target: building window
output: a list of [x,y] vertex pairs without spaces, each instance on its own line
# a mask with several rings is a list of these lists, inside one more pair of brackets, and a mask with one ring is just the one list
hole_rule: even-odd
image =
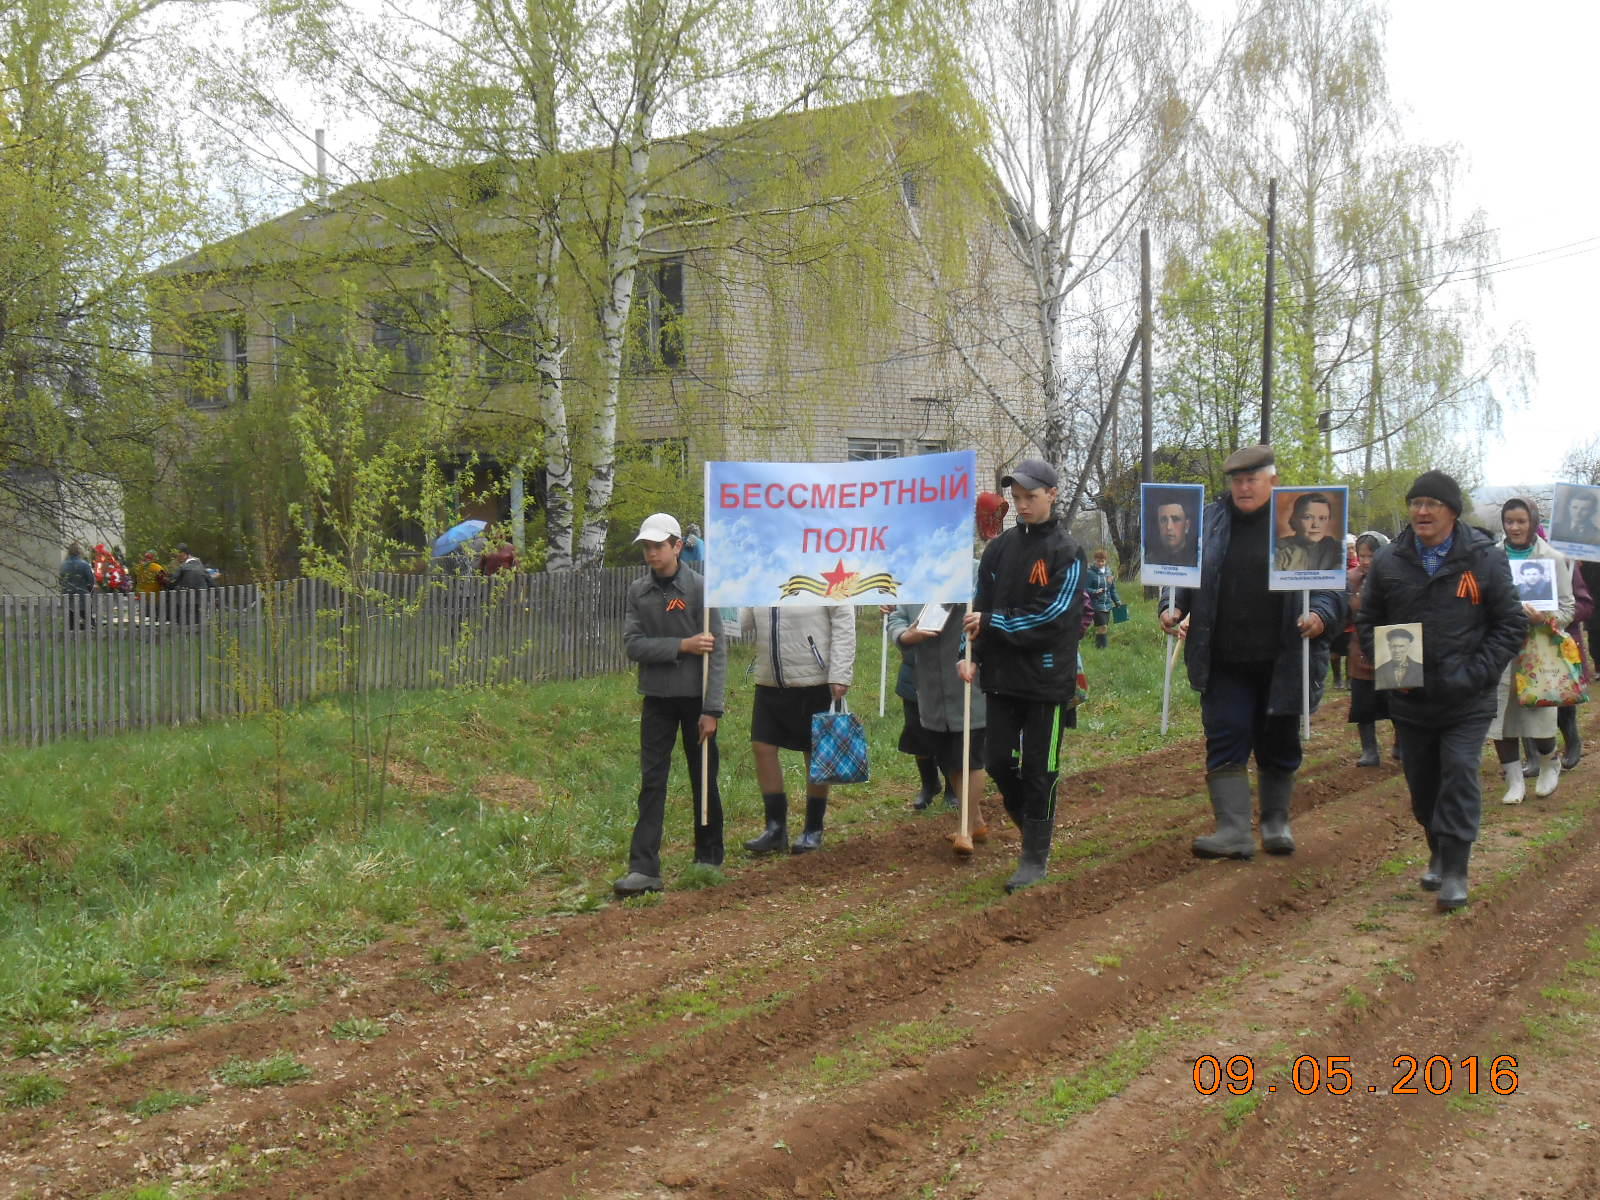
[[482,333],[480,347],[480,376],[491,387],[507,383],[523,383],[535,377],[536,348],[532,334],[532,320],[525,315],[508,319],[497,326]]
[[438,308],[428,293],[415,292],[396,295],[375,303],[370,310],[373,330],[372,339],[374,348],[390,358],[390,387],[396,390],[416,391],[422,388],[422,377],[433,356],[433,338],[431,324]]
[[313,386],[331,386],[341,317],[334,305],[309,302],[278,307],[274,314],[271,351],[272,378],[277,382],[287,382],[291,369],[298,368]]
[[635,305],[636,336],[632,356],[637,366],[647,369],[655,367],[675,368],[684,364],[685,342],[683,325],[684,305],[684,263],[680,256],[640,264]]
[[665,472],[675,478],[687,477],[688,463],[687,438],[659,438],[638,440],[619,444],[617,454],[619,465],[648,466]]
[[846,461],[867,461],[899,457],[902,453],[902,442],[897,439],[867,438],[847,438]]
[[248,400],[249,382],[247,340],[243,313],[207,314],[197,321],[185,346],[189,358],[185,372],[185,400],[190,406],[198,408],[215,408]]

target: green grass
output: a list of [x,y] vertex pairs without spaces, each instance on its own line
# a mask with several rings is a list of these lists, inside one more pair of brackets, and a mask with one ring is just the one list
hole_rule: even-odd
[[[379,821],[363,821],[364,805],[351,791],[347,701],[313,703],[284,717],[282,758],[275,749],[272,718],[262,717],[8,750],[0,759],[0,929],[0,1043],[21,1054],[84,1044],[84,1030],[118,1005],[150,1002],[178,1024],[191,1020],[188,993],[219,973],[265,988],[412,926],[453,927],[467,944],[510,956],[520,923],[552,913],[586,913],[612,903],[608,881],[622,868],[635,813],[638,697],[632,673],[534,686],[378,696],[378,710],[393,706],[394,778]],[[1084,651],[1092,692],[1080,719],[1097,736],[1063,739],[1062,770],[1068,773],[1158,745],[1162,646],[1150,603],[1134,600],[1135,620],[1117,628],[1111,649]],[[905,819],[903,804],[917,789],[914,764],[896,750],[902,715],[894,696],[877,719],[879,618],[869,609],[861,615],[854,705],[870,732],[873,782],[836,790],[829,823],[833,834]],[[760,800],[747,747],[752,649],[735,645],[731,655],[721,777],[729,846],[760,829]],[[722,871],[692,866],[688,791],[681,763],[675,768],[664,849],[672,889],[706,888],[747,867],[736,849]],[[1180,677],[1174,691],[1175,738],[1198,732],[1198,706]],[[804,789],[799,755],[783,756],[790,793]],[[993,902],[987,878],[971,893],[973,903]],[[281,806],[271,784],[281,771],[287,786]],[[890,650],[891,688],[899,654]]]
[[822,1087],[841,1088],[860,1085],[893,1068],[911,1066],[926,1056],[962,1043],[969,1036],[965,1030],[945,1022],[935,1020],[902,1023],[865,1034],[835,1055],[816,1055],[810,1068]]
[[1177,1024],[1165,1028],[1157,1027],[1138,1032],[1077,1074],[1054,1080],[1050,1086],[1050,1095],[1041,1102],[1032,1115],[1034,1119],[1061,1124],[1090,1111],[1104,1101],[1118,1094],[1151,1064],[1156,1055],[1178,1032]]
[[331,1026],[330,1035],[337,1040],[373,1041],[388,1032],[388,1024],[382,1020],[367,1018],[352,1018],[336,1022]]
[[219,1082],[233,1086],[252,1088],[283,1086],[310,1078],[313,1073],[285,1051],[254,1062],[231,1058],[213,1074]]
[[135,1116],[146,1118],[166,1112],[184,1108],[196,1107],[207,1102],[204,1095],[173,1090],[157,1090],[148,1094],[129,1106],[129,1111]]
[[26,1074],[5,1079],[0,1089],[5,1107],[15,1109],[45,1107],[62,1098],[68,1090],[65,1083],[44,1074]]

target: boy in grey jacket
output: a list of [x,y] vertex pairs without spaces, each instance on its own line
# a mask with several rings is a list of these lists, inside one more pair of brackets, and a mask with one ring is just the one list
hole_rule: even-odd
[[[639,691],[643,697],[640,727],[641,786],[627,874],[613,883],[616,894],[624,896],[661,890],[660,847],[674,739],[681,738],[691,782],[696,862],[720,867],[723,860],[723,814],[718,784],[719,756],[715,735],[722,712],[726,667],[726,645],[718,612],[710,611],[710,633],[705,633],[704,581],[698,573],[680,564],[683,542],[678,522],[668,514],[654,514],[645,520],[634,542],[641,543],[649,573],[629,586],[624,632],[627,657],[639,663]],[[708,743],[707,821],[700,822],[701,770],[699,744]],[[703,661],[710,655],[710,670],[702,691]]]

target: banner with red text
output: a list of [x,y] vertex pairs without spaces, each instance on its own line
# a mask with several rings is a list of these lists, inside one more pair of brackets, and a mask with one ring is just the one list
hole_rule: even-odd
[[713,606],[874,605],[888,603],[967,603],[972,594],[976,453],[965,451],[846,463],[706,462],[706,603]]

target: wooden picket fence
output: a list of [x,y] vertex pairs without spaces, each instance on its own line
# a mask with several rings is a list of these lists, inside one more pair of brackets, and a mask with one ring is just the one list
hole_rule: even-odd
[[427,689],[586,677],[627,667],[621,636],[627,586],[642,570],[639,566],[552,574],[507,574],[490,577],[375,575],[360,589],[343,590],[313,579],[154,594],[0,597],[0,741],[37,745],[72,736],[97,736],[291,707],[314,697],[373,689]]

